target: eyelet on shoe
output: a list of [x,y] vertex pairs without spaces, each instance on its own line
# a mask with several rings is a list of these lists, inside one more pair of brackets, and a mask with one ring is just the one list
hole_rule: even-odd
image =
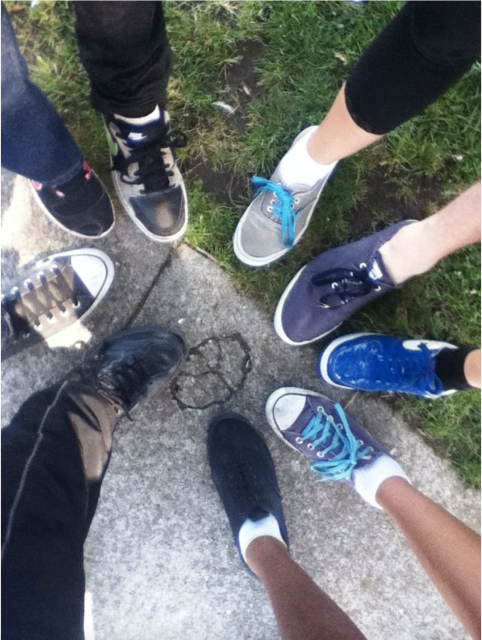
[[63,316],[67,315],[67,309],[63,306],[59,306],[60,314]]
[[304,440],[300,437],[298,437],[294,440],[299,444],[303,444]]
[[22,338],[25,339],[29,337],[30,336],[30,332],[28,331],[26,333],[25,331],[22,335]]
[[381,290],[381,286],[377,285],[374,290],[376,292],[380,291]]
[[365,445],[364,444],[363,440],[359,439],[357,441],[358,445],[363,446],[361,445]]
[[322,458],[324,457],[324,453],[323,453],[319,451],[316,454],[316,455],[318,458]]
[[17,286],[13,286],[11,290],[11,295],[15,297],[15,298],[19,298],[20,296],[20,291],[18,287]]
[[360,270],[361,269],[367,268],[367,264],[365,263],[360,263],[359,266]]
[[29,278],[27,278],[24,282],[25,286],[31,291],[34,289],[34,285],[31,279]]
[[299,204],[300,203],[300,199],[299,197],[295,197],[294,200],[295,204]]
[[46,276],[44,272],[45,271],[39,271],[37,275],[38,279],[41,284],[44,284],[46,281]]
[[273,199],[270,199],[270,205],[273,205],[275,202],[275,198],[271,198]]
[[60,274],[60,270],[57,264],[55,263],[51,265],[50,270],[54,275],[58,275]]
[[77,309],[78,308],[82,305],[79,304],[81,303],[77,301],[77,302],[72,304],[73,308]]
[[310,451],[314,450],[314,446],[310,443],[307,446],[307,447]]
[[267,209],[267,210],[269,213],[273,212],[273,208],[272,206],[268,206]]
[[57,318],[56,320],[55,316],[51,315],[49,318],[47,315],[47,319],[49,323],[54,324],[57,322]]
[[331,285],[331,288],[334,289],[338,288],[338,286],[339,286],[337,282],[333,282]]

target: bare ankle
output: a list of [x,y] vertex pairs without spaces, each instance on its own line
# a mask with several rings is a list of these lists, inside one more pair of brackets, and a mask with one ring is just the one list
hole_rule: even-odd
[[259,578],[265,568],[271,566],[273,562],[279,562],[283,557],[290,558],[289,553],[285,545],[274,537],[268,536],[262,536],[255,539],[251,542],[246,550],[245,555],[248,566]]

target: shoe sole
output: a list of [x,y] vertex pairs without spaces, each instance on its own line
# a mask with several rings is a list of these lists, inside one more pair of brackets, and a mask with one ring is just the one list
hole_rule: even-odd
[[124,200],[119,189],[115,172],[112,168],[112,160],[110,154],[109,156],[111,163],[112,180],[115,188],[116,194],[124,210],[140,231],[150,239],[160,243],[171,244],[181,239],[185,234],[188,226],[189,212],[187,193],[182,175],[180,184],[185,204],[185,222],[180,230],[171,236],[164,236],[162,237],[154,234],[147,229],[137,217],[133,209],[129,203]]
[[274,325],[276,333],[283,341],[291,346],[302,346],[310,344],[320,340],[337,329],[343,323],[340,323],[328,331],[310,340],[299,342],[295,342],[288,337],[285,332],[282,325],[282,315],[284,304],[291,291],[297,282],[306,267],[306,265],[299,270],[285,290],[280,299],[275,312],[274,321]]
[[[48,261],[66,257],[92,255],[99,257],[107,267],[106,279],[90,308],[77,320],[67,327],[43,341],[49,346],[49,341],[57,340],[58,336],[65,332],[70,331],[78,326],[83,325],[83,321],[91,314],[105,297],[110,289],[114,279],[115,273],[115,268],[111,259],[103,252],[97,249],[78,249],[51,255],[44,260]],[[40,268],[44,261],[38,261],[35,266]]]
[[293,445],[284,437],[282,432],[277,425],[273,417],[275,405],[278,399],[288,394],[308,395],[312,396],[319,397],[325,400],[330,400],[325,396],[314,391],[293,387],[284,387],[278,389],[271,394],[266,402],[265,411],[266,417],[269,424],[278,437],[287,445],[295,451],[302,455],[306,458],[306,456]]
[[47,208],[42,201],[36,190],[33,186],[31,182],[30,183],[35,199],[39,207],[56,226],[66,232],[76,237],[89,240],[97,240],[106,237],[111,232],[115,225],[116,220],[114,207],[111,199],[104,185],[95,172],[93,172],[95,176],[101,185],[108,199],[111,206],[113,217],[113,223],[106,231],[99,235],[94,236],[82,234],[72,230],[65,226],[54,217]]
[[[293,246],[289,249],[284,249],[277,253],[272,255],[267,258],[256,258],[248,254],[242,249],[241,242],[241,229],[248,216],[253,205],[254,205],[254,200],[250,205],[241,218],[235,231],[233,238],[233,249],[238,260],[247,265],[253,267],[265,267],[278,261],[293,249],[301,239],[308,227],[314,213],[319,200],[327,184],[337,168],[338,163],[326,178],[322,187],[312,206],[312,209],[308,216],[304,226],[296,238]],[[290,148],[299,140],[302,135],[301,133],[293,142]]]
[[[355,387],[341,385],[333,381],[328,374],[328,362],[331,355],[336,348],[345,342],[361,337],[376,336],[381,334],[367,332],[359,332],[361,333],[350,334],[337,338],[324,349],[319,355],[317,365],[317,376],[324,382],[341,389],[357,390]],[[430,344],[443,345],[447,348],[457,348],[449,343],[445,343],[437,341],[421,340],[416,342],[424,343],[429,347]],[[456,390],[448,390],[438,395],[428,394],[424,397],[428,399],[435,399],[456,393]],[[389,390],[383,393],[403,393]],[[363,390],[357,389],[369,393],[369,390]],[[381,393],[377,390],[372,393]]]

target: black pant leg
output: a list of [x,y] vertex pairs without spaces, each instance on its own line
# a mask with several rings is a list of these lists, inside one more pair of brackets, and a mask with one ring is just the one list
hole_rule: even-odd
[[[109,443],[116,417],[114,408],[91,389],[79,383],[68,382],[35,394],[25,403],[9,425],[2,432],[2,637],[6,640],[82,640],[83,634],[84,594],[83,546],[94,512],[110,452]],[[101,464],[91,464],[97,450]]]
[[76,19],[76,29],[81,59],[90,79],[92,102],[93,107],[106,114],[115,113],[128,117],[141,117],[151,112],[158,105],[165,109],[167,103],[166,94],[171,56],[165,28],[162,1],[94,1],[76,0],[74,4]]
[[387,133],[419,113],[443,94],[467,71],[480,55],[480,2],[464,1],[414,1],[410,0],[363,53],[347,81],[345,91],[347,107],[355,123],[368,132],[379,134]]

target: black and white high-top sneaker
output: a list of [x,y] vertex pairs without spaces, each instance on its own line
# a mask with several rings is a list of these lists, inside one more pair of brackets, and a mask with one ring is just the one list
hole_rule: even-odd
[[125,210],[140,230],[152,240],[160,242],[173,242],[179,240],[185,233],[188,221],[187,197],[183,178],[178,168],[174,149],[186,144],[181,135],[177,140],[170,128],[168,111],[159,110],[159,118],[146,124],[132,124],[114,115],[104,117],[111,157],[113,179],[117,194]]
[[10,289],[2,291],[1,302],[1,355],[3,360],[22,351],[26,348],[44,341],[48,343],[54,336],[78,323],[82,322],[99,304],[106,295],[113,281],[114,275],[114,265],[108,256],[100,250],[87,248],[74,250],[52,255],[40,261],[28,271]]

